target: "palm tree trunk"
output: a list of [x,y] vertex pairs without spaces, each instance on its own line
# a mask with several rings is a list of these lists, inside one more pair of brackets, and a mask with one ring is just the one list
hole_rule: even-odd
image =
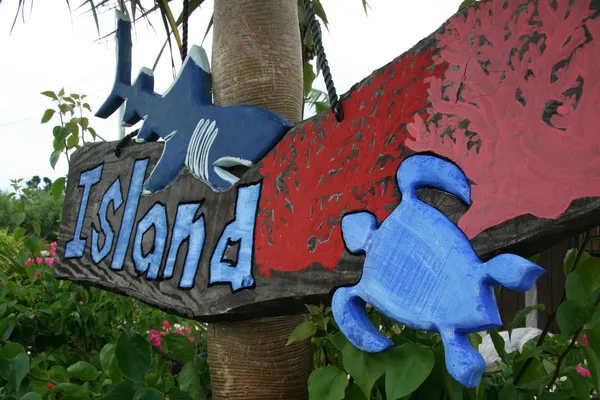
[[[303,103],[302,66],[297,0],[215,0],[214,13],[214,32],[212,56],[212,72],[215,104],[221,106],[244,104],[260,106],[282,114],[294,123],[301,119]],[[309,341],[285,347],[288,337],[296,326],[303,321],[304,316],[284,316],[233,322],[210,323],[208,330],[208,355],[214,399],[308,399],[307,380],[312,368],[312,349]]]

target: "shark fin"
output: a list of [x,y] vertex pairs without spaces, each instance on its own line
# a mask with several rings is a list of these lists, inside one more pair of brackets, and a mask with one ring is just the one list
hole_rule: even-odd
[[441,158],[429,155],[418,154],[410,157],[404,160],[400,166],[397,173],[397,179],[403,199],[408,198],[417,199],[417,190],[422,187],[431,187],[439,189],[451,194],[457,197],[467,204],[471,204],[470,195],[470,186],[467,178],[461,169],[454,164]]
[[486,277],[487,282],[505,287],[516,291],[523,292],[529,290],[540,276],[545,273],[544,269],[524,258],[513,254],[502,254],[493,258],[484,264]]
[[355,347],[368,352],[378,352],[387,350],[395,345],[392,341],[376,329],[366,313],[364,301],[358,296],[354,294],[353,287],[341,287],[336,290],[333,296],[332,303],[332,311],[340,329],[346,337]]
[[446,367],[451,376],[464,385],[471,388],[478,386],[485,371],[485,361],[479,352],[471,345],[466,334],[459,333],[450,328],[440,329],[440,332],[444,346]]
[[369,212],[358,212],[345,215],[342,219],[342,233],[344,241],[348,249],[352,253],[364,254],[370,245],[372,235],[377,229],[377,220],[375,216]]
[[182,155],[177,152],[176,146],[170,146],[171,142],[165,142],[162,155],[158,162],[145,182],[143,188],[143,195],[149,195],[164,190],[167,186],[175,180],[183,168],[183,159],[185,156],[185,151]]

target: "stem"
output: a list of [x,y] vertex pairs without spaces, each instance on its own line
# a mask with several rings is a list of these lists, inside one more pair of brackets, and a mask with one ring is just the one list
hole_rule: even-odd
[[175,362],[181,365],[185,365],[185,362],[178,359],[174,357],[167,353],[166,353],[157,346],[153,344],[152,345],[153,350],[154,350],[160,357],[170,361]]
[[[558,378],[560,374],[560,370],[562,362],[574,345],[583,330],[584,326],[581,326],[575,333],[569,345],[565,351],[560,355],[557,361],[557,365],[553,377],[551,381],[547,387],[548,392]],[[594,303],[594,307],[598,305],[600,301],[600,295]]]
[[[561,298],[555,309],[553,311],[549,316],[545,326],[537,342],[536,347],[540,347],[543,343],[547,335],[551,325],[556,317],[557,310],[560,305],[565,300],[566,294],[566,288],[563,288],[563,290]],[[570,272],[573,272],[576,268],[581,258],[583,251],[589,240],[589,231],[585,233],[584,238],[578,249],[577,254]],[[525,362],[519,372],[514,381],[515,387],[519,382],[522,377],[533,360],[531,356]],[[560,367],[560,364],[557,365]]]
[[53,385],[57,385],[59,383],[57,382],[47,378],[39,377],[30,373],[26,374],[31,378],[41,381],[53,384]]
[[[65,148],[64,153],[65,153],[68,164],[70,167],[70,159],[68,154],[67,143],[66,139],[64,139]],[[65,125],[62,116],[62,111],[61,113],[60,107],[61,103],[59,101],[59,105],[58,112],[61,124],[61,125],[64,129]]]

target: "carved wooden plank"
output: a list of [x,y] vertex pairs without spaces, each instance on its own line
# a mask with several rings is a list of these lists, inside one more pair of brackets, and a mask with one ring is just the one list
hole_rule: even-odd
[[[346,118],[339,124],[329,111],[295,126],[257,165],[251,168],[233,188],[217,194],[186,170],[163,192],[141,197],[138,205],[132,208],[131,235],[120,248],[117,242],[130,194],[130,187],[135,161],[147,159],[142,182],[162,155],[162,143],[130,145],[118,159],[113,155],[114,143],[88,145],[74,154],[71,161],[55,276],[89,283],[129,295],[180,315],[206,320],[280,314],[300,310],[304,303],[328,300],[334,288],[359,281],[364,257],[350,254],[345,248],[339,221],[350,212],[369,211],[381,222],[399,205],[400,197],[394,176],[403,160],[418,152],[430,152],[451,160],[462,169],[472,183],[470,208],[444,193],[430,189],[420,189],[419,196],[445,213],[465,232],[479,256],[486,259],[500,252],[530,250],[597,223],[600,219],[600,140],[593,120],[600,111],[598,67],[600,59],[600,1],[574,1],[495,0],[480,2],[458,14],[418,45],[352,88],[342,99]],[[251,286],[245,274],[236,278],[240,285],[210,283],[211,259],[227,225],[236,219],[238,206],[251,210],[252,202],[240,205],[240,191],[260,184],[251,248]],[[185,241],[179,249],[170,279],[164,277],[180,205],[196,205],[195,222],[202,213],[205,233],[199,263],[194,271],[192,261],[181,287],[187,248]],[[110,251],[96,263],[92,257],[92,226],[101,233],[102,197],[119,177],[122,195],[121,207],[105,204],[107,219],[115,232]],[[143,237],[141,251],[134,241],[141,221],[151,212],[142,226],[161,220],[162,203],[166,214],[165,245],[157,267],[152,263],[143,274],[135,271],[148,251],[152,255],[155,226]],[[78,185],[83,172],[102,166],[99,182],[91,186],[81,230],[85,248],[84,257],[64,259],[66,243],[79,237],[76,228],[85,187]],[[217,256],[220,270],[249,242],[233,237],[223,245],[233,250]],[[113,269],[116,247],[124,251],[122,269]],[[99,233],[96,248],[104,247],[105,234]]]

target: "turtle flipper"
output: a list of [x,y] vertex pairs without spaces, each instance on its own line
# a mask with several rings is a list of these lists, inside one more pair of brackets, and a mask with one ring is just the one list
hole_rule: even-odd
[[485,371],[485,361],[479,352],[471,345],[466,334],[458,333],[452,328],[442,328],[440,331],[444,345],[446,367],[451,376],[464,385],[468,387],[477,387],[481,380],[482,376]]
[[522,257],[512,254],[500,254],[485,263],[486,281],[494,285],[500,285],[513,290],[521,292],[529,290],[540,276],[545,273],[545,270],[532,262]]
[[378,331],[372,323],[365,311],[365,303],[359,296],[355,294],[355,287],[343,287],[337,289],[333,295],[332,308],[335,320],[343,333],[354,346],[364,351],[371,352],[378,352],[386,350],[393,346],[393,342]]
[[467,177],[459,167],[451,162],[434,156],[418,154],[410,157],[403,161],[397,172],[397,179],[403,200],[408,199],[417,200],[417,190],[422,187],[431,187],[439,189],[451,194],[457,197],[467,204],[471,204],[470,193],[471,195],[470,186]]

